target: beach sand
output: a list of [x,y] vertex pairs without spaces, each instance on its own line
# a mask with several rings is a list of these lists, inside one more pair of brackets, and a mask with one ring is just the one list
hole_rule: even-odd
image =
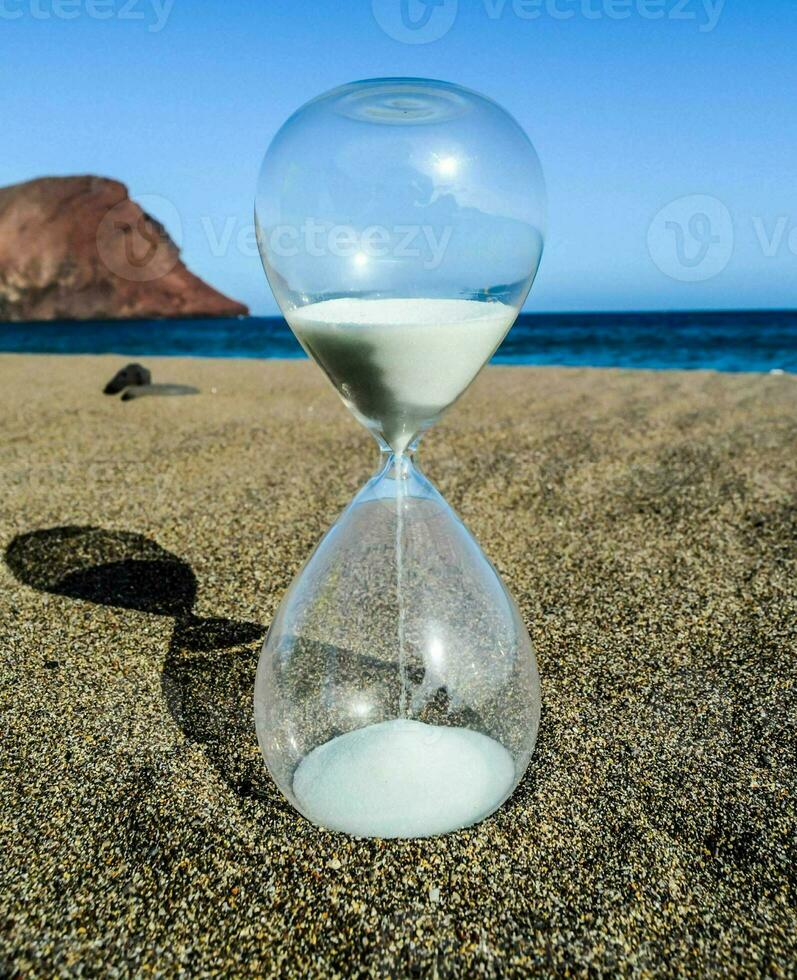
[[473,531],[517,598],[536,645],[543,688],[543,713],[536,753],[519,790],[499,812],[472,830],[415,843],[357,840],[313,828],[287,805],[264,772],[252,723],[252,690],[259,643],[284,590],[317,540],[376,466],[375,446],[345,411],[318,369],[306,362],[145,359],[156,380],[198,384],[201,396],[120,401],[100,393],[124,358],[0,356],[0,631],[2,706],[2,927],[0,973],[24,975],[141,973],[423,976],[576,975],[793,975],[797,953],[797,914],[794,909],[797,665],[797,377],[491,367],[421,446],[419,462]]

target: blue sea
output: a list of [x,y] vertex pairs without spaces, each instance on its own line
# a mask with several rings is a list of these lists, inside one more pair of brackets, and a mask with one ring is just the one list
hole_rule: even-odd
[[[493,359],[495,363],[664,369],[705,369],[748,372],[784,371],[797,373],[797,311],[522,314]],[[242,319],[206,320],[111,321],[27,323],[0,323],[0,352],[71,354],[110,353],[133,357],[172,355],[236,358],[297,358],[306,356],[283,319],[251,317]]]

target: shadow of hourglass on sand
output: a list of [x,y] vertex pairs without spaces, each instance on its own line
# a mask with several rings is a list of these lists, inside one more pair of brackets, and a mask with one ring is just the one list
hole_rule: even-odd
[[15,537],[6,548],[5,560],[17,580],[38,590],[102,605],[173,618],[174,626],[161,677],[163,693],[171,715],[189,740],[201,745],[207,757],[232,790],[241,797],[254,797],[282,807],[283,801],[267,773],[257,746],[251,700],[260,645],[267,628],[259,624],[220,618],[202,618],[192,613],[197,594],[197,580],[189,564],[142,534],[86,526],[65,526],[32,531]]
[[[22,533],[11,540],[5,552],[6,563],[17,580],[39,591],[119,609],[125,609],[173,619],[173,628],[161,675],[162,692],[170,714],[189,741],[200,746],[211,765],[240,799],[253,798],[272,808],[295,814],[267,772],[257,742],[253,713],[254,683],[261,643],[267,628],[260,624],[217,617],[201,618],[193,612],[199,586],[190,564],[145,536],[129,531],[111,531],[91,526],[61,526]],[[307,722],[323,726],[317,737],[320,743],[347,730],[330,723],[324,711],[335,700],[338,684],[349,690],[381,689],[383,701],[399,689],[398,665],[391,659],[383,659],[303,638],[304,673],[297,683],[318,693],[314,719]],[[429,696],[426,710],[429,720],[451,719],[452,706],[444,687]],[[412,666],[407,677],[415,688],[422,684],[424,671]],[[480,723],[466,712],[457,722],[466,726]]]

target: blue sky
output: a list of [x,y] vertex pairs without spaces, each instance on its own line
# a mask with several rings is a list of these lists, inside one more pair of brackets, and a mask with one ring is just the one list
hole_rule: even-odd
[[294,109],[317,94],[346,81],[373,76],[408,75],[448,79],[483,92],[503,104],[521,122],[538,149],[548,184],[549,226],[546,253],[527,310],[797,307],[797,111],[797,5],[791,0],[450,0],[320,0],[314,4],[287,0],[0,0],[0,75],[3,103],[0,185],[46,174],[96,173],[121,179],[176,235],[179,221],[184,258],[192,270],[262,314],[276,311],[251,237],[252,203],[259,164],[273,134]]

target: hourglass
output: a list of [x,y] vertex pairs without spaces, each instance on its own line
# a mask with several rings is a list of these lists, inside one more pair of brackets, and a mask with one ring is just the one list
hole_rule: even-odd
[[325,372],[352,413],[374,436],[381,452],[381,465],[314,550],[283,599],[263,646],[256,679],[255,714],[258,738],[269,772],[293,806],[319,826],[360,836],[409,838],[441,834],[479,822],[502,804],[519,783],[535,746],[540,710],[539,681],[532,645],[515,603],[474,539],[415,462],[419,438],[465,390],[507,334],[533,282],[543,249],[544,185],[536,152],[518,124],[493,101],[453,84],[419,79],[376,79],[345,85],[308,102],[284,124],[269,147],[260,174],[256,204],[257,237],[266,275],[284,315],[306,352]]

